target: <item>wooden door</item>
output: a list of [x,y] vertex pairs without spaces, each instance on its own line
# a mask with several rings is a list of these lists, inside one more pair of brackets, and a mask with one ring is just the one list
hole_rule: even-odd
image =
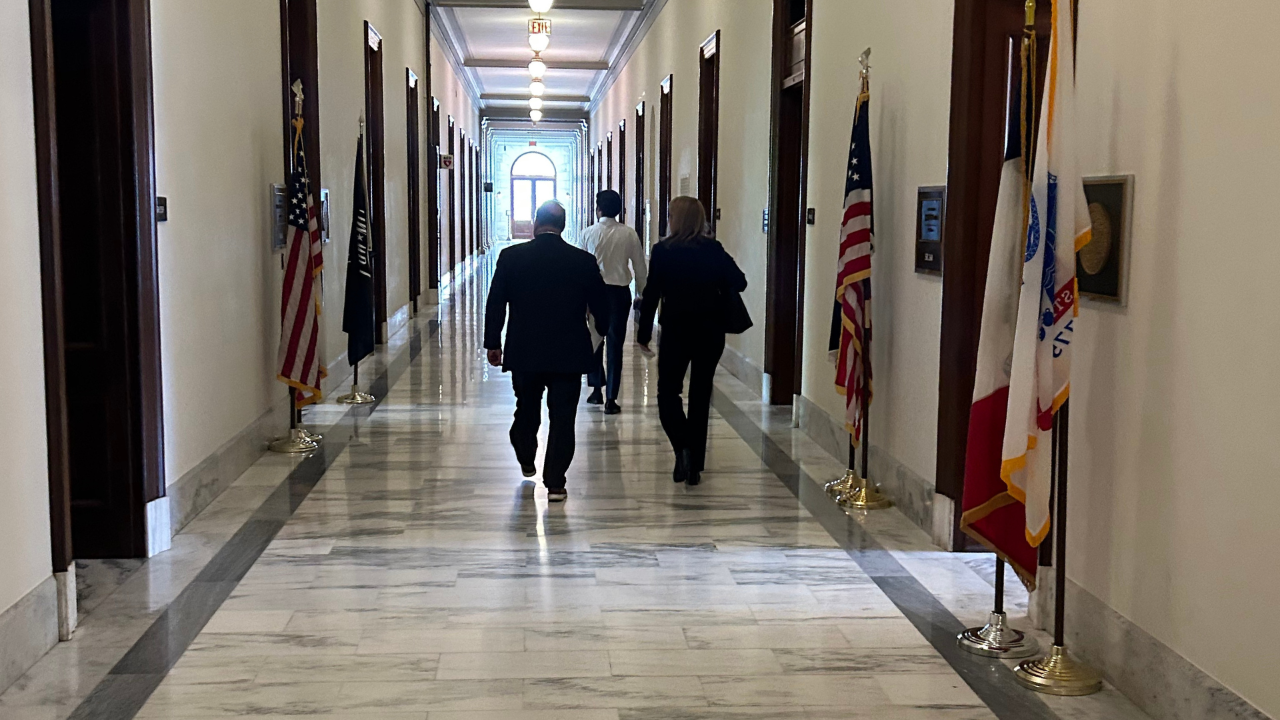
[[671,199],[671,182],[673,119],[673,75],[669,75],[661,84],[659,130],[658,166],[658,231],[660,239],[667,235],[668,209]]
[[618,137],[619,135],[618,150],[618,170],[619,176],[618,191],[623,200],[618,221],[622,223],[626,222],[626,162],[627,158],[626,151],[626,140],[627,136],[626,127],[626,121],[624,120],[619,123]]
[[635,168],[634,225],[638,235],[643,241],[646,237],[646,224],[647,220],[645,215],[646,183],[645,163],[646,155],[646,132],[645,103],[641,101],[636,108],[635,131]]
[[431,117],[428,127],[429,136],[427,145],[428,149],[427,174],[429,203],[428,222],[428,248],[429,258],[428,285],[430,289],[438,289],[441,275],[441,256],[442,258],[440,219],[441,208],[439,175],[440,171],[440,105],[438,99],[431,97]]
[[[968,426],[976,368],[977,348],[991,237],[1003,159],[1011,42],[1019,42],[1025,20],[1022,0],[960,0],[955,7],[947,195],[943,250],[943,284],[936,482],[937,492],[957,501],[952,538],[958,548],[966,543],[958,528]],[[1037,98],[1042,94],[1047,58],[1051,8],[1048,3],[1038,3],[1036,20],[1038,41]]]
[[72,558],[144,557],[147,551],[145,504],[164,496],[162,415],[154,186],[154,147],[148,4],[142,0],[36,0],[30,4],[42,273],[47,417],[54,572],[68,571]]
[[382,38],[373,26],[366,21],[364,27],[366,41],[364,45],[365,99],[368,157],[367,172],[369,180],[370,205],[369,226],[373,249],[375,322],[378,329],[377,337],[379,344],[386,342],[387,302],[387,277],[385,191],[385,116],[384,111]]
[[421,283],[421,245],[420,226],[421,220],[420,197],[420,154],[419,150],[420,138],[418,90],[418,77],[406,67],[406,138],[408,205],[408,244],[409,290],[414,312],[419,311],[418,301],[422,290]]
[[765,369],[768,379],[768,403],[788,406],[801,388],[804,300],[804,279],[807,190],[806,185],[809,117],[809,71],[812,0],[775,0],[773,50],[771,131],[771,159],[765,337]]
[[718,219],[717,192],[720,72],[720,55],[719,48],[721,32],[717,30],[700,48],[699,107],[699,140],[698,195],[713,230]]

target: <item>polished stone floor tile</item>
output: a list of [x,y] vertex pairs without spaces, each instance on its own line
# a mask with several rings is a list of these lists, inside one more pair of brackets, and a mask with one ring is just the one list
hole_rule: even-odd
[[441,655],[437,677],[442,680],[459,679],[557,678],[602,677],[610,675],[610,654],[599,650],[580,650],[575,651],[485,652],[457,653],[445,653]]
[[[80,707],[79,717],[118,717],[84,698],[138,695],[139,718],[385,718],[389,720],[989,720],[996,717],[881,585],[881,574],[889,564],[960,619],[980,615],[990,599],[989,567],[935,550],[920,530],[896,511],[867,515],[857,526],[881,551],[878,564],[833,539],[831,518],[808,500],[844,466],[791,428],[789,411],[768,407],[730,378],[718,378],[718,392],[734,399],[712,411],[705,483],[693,488],[670,481],[673,456],[656,416],[656,367],[628,353],[620,417],[583,405],[577,418],[578,452],[569,474],[569,502],[551,505],[541,484],[523,479],[506,439],[513,403],[509,376],[487,367],[478,351],[484,273],[438,311],[439,332],[408,362],[408,333],[398,334],[368,370],[387,373],[378,407],[354,412],[328,403],[307,411],[335,442],[323,462],[265,456],[175,539],[175,548],[123,575],[118,587],[101,595],[85,627],[0,698],[0,720],[61,720]],[[229,594],[171,647],[157,647],[152,674],[113,674],[117,661],[198,576]],[[1106,694],[1089,703],[1054,702],[1057,713],[1001,720],[1131,718]],[[1009,605],[1017,613],[1026,603],[1014,588]],[[766,438],[781,452],[762,451]]]

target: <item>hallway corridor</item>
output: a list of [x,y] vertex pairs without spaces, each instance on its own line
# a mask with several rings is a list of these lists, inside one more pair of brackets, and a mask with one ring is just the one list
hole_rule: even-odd
[[1145,717],[1109,688],[1093,698],[1043,700],[1017,688],[1008,669],[955,651],[954,630],[983,616],[991,586],[959,556],[929,550],[928,538],[895,511],[851,521],[829,504],[817,483],[840,467],[727,375],[718,380],[707,473],[696,489],[670,482],[670,453],[656,418],[654,367],[635,352],[629,357],[622,416],[609,418],[584,403],[578,419],[579,444],[566,503],[548,506],[545,490],[522,480],[505,437],[513,404],[508,377],[484,365],[478,336],[484,288],[470,281],[430,319],[421,318],[395,339],[373,390],[383,399],[371,411],[326,404],[312,412],[328,438],[321,452],[300,462],[267,455],[175,539],[175,550],[145,564],[89,614],[73,640],[61,644],[0,698],[0,720],[59,718],[369,717],[474,720],[625,720],[763,718],[931,720]]

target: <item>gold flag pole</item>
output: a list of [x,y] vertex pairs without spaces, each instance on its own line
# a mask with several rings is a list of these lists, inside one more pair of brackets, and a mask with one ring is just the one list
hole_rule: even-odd
[[[858,449],[851,441],[848,469],[842,478],[827,485],[826,490],[839,506],[847,510],[865,510],[889,508],[894,503],[879,491],[870,479],[869,466],[869,404],[868,393],[864,392],[861,399],[862,428],[861,447],[861,476],[854,468],[854,456]],[[872,48],[867,48],[859,57],[860,68],[859,113],[862,107],[861,98],[869,95],[869,59]],[[869,387],[868,373],[871,342],[871,335],[868,331],[864,336],[862,351],[864,355],[863,370],[864,388]],[[868,278],[861,281],[869,286],[870,282]]]
[[[362,392],[359,388],[359,361],[353,364],[353,379],[350,393],[334,398],[337,403],[352,405],[362,405],[375,403],[376,398],[369,394]],[[360,144],[364,158],[361,169],[364,174],[365,188],[368,193],[368,180],[367,173],[368,163],[367,140],[365,130],[365,119],[362,113],[359,119],[359,126]],[[366,198],[366,207],[371,207],[368,203],[368,198]],[[366,233],[366,244],[368,241],[368,233]]]
[[[290,430],[288,435],[271,442],[268,447],[273,452],[288,454],[302,454],[312,452],[318,449],[321,436],[310,434],[299,422],[299,410],[296,403],[297,390],[293,387],[288,386],[289,400]],[[294,103],[295,117],[293,125],[296,129],[293,143],[301,142],[303,98],[303,88],[301,80],[296,80],[291,87],[295,97]]]

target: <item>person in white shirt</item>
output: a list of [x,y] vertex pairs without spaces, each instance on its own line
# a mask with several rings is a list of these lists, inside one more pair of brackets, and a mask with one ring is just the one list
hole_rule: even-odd
[[[637,295],[642,294],[647,280],[647,271],[644,248],[636,232],[616,219],[624,206],[617,191],[606,190],[597,194],[596,203],[598,222],[583,233],[584,248],[595,256],[606,285],[609,306],[608,333],[604,343],[597,351],[594,370],[588,375],[588,383],[594,389],[587,402],[593,404],[605,404],[605,414],[617,414],[621,412],[617,399],[619,393],[623,359],[623,350],[632,301],[630,286],[634,276]],[[604,366],[607,354],[607,374]]]

